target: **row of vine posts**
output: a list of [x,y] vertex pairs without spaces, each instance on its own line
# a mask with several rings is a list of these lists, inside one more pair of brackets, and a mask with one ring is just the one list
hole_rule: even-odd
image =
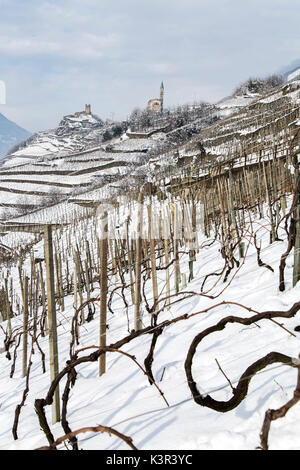
[[[22,339],[22,376],[27,379],[21,406],[17,409],[13,432],[16,439],[19,414],[27,396],[33,347],[40,350],[45,373],[44,353],[39,344],[39,337],[48,335],[49,346],[50,398],[36,406],[41,426],[47,436],[50,446],[54,441],[42,408],[52,402],[52,424],[61,421],[66,434],[71,432],[66,419],[68,388],[65,388],[61,414],[59,379],[67,372],[59,371],[57,327],[65,309],[64,298],[73,294],[72,336],[70,348],[70,364],[78,362],[75,347],[80,344],[80,328],[86,322],[95,321],[95,314],[99,311],[99,353],[91,357],[99,360],[99,375],[107,374],[106,355],[109,351],[107,326],[108,314],[113,313],[112,300],[118,294],[123,300],[130,340],[154,329],[150,352],[145,361],[146,371],[150,384],[154,382],[151,368],[156,340],[166,326],[159,324],[159,313],[189,296],[200,295],[217,298],[216,290],[223,282],[222,292],[244,262],[250,242],[256,246],[258,265],[274,270],[260,259],[261,248],[250,228],[255,217],[264,220],[270,243],[279,240],[278,228],[284,223],[289,245],[281,259],[279,277],[279,289],[284,290],[284,270],[286,257],[294,248],[294,263],[293,286],[300,278],[300,188],[298,164],[299,132],[295,131],[273,145],[253,147],[243,152],[231,150],[226,159],[209,167],[204,160],[192,167],[187,167],[175,178],[158,175],[155,180],[105,203],[86,202],[85,208],[72,222],[51,224],[7,223],[0,228],[6,231],[42,233],[44,238],[44,259],[36,258],[31,249],[31,273],[26,273],[21,259],[19,266],[19,288],[11,274],[10,265],[2,275],[3,286],[0,295],[2,319],[7,321],[5,336],[6,356],[12,361],[11,378],[14,373],[17,351]],[[219,243],[224,266],[219,273],[207,273],[196,293],[188,291],[188,283],[193,280],[195,263],[201,256],[201,246],[198,241],[200,230],[204,233],[209,243]],[[12,319],[22,314],[22,328],[15,328]],[[152,287],[152,297],[147,299],[144,287],[149,280]],[[188,274],[180,266],[184,255],[188,256]],[[163,287],[159,292],[157,275],[165,272]],[[71,371],[75,372],[75,366],[68,366],[68,384],[72,383]],[[288,208],[287,199],[288,194],[293,194],[292,205]],[[29,351],[29,337],[32,337],[32,347]],[[76,438],[72,435],[71,442],[76,446]],[[93,295],[98,284],[99,294]],[[133,311],[133,321],[129,316]],[[120,228],[122,216],[124,221]]]

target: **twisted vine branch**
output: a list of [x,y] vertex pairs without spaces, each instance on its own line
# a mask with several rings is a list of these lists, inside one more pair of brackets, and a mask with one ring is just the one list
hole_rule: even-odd
[[139,450],[135,446],[131,437],[127,436],[112,428],[100,425],[94,427],[84,427],[77,430],[69,433],[57,439],[49,446],[43,446],[34,450],[54,450],[58,445],[67,440],[75,439],[78,434],[89,432],[93,432],[97,433],[98,432],[112,434],[116,436],[122,440],[133,450]]
[[201,406],[205,406],[220,412],[227,412],[237,407],[246,396],[251,378],[259,371],[271,364],[278,362],[296,367],[291,357],[285,355],[277,352],[271,352],[248,367],[242,375],[237,386],[233,392],[233,396],[226,402],[213,399],[210,395],[202,396],[192,375],[192,366],[197,347],[203,339],[214,332],[223,330],[228,323],[237,323],[245,325],[250,325],[264,319],[270,319],[277,317],[291,318],[297,313],[300,308],[300,302],[296,302],[287,312],[273,311],[259,313],[251,317],[246,318],[231,316],[226,317],[221,320],[215,325],[204,330],[195,337],[190,346],[185,362],[185,370],[188,384],[195,402]]

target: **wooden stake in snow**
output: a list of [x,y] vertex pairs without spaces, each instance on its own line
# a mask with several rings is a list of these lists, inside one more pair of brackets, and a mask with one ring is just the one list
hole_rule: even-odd
[[167,223],[167,219],[165,216],[164,221],[164,248],[165,254],[166,274],[166,294],[167,302],[166,300],[167,308],[170,309],[170,279],[169,268],[167,267],[169,263],[169,247],[168,243],[169,235],[169,229]]
[[23,287],[23,347],[22,368],[22,377],[25,377],[27,373],[27,359],[28,337],[28,278],[29,277],[25,276]]
[[5,282],[5,291],[6,309],[7,327],[9,337],[11,337],[12,333],[11,320],[11,308],[9,300],[8,289],[8,281],[6,277]]
[[[296,199],[294,212],[295,226],[295,234],[294,255],[293,281],[293,287],[300,279],[300,193],[299,189],[300,179],[299,173],[300,174],[298,166],[298,162],[296,160],[296,170],[295,174],[296,186],[295,192],[296,191],[295,197]],[[296,159],[298,157],[295,157],[295,161]]]
[[275,228],[275,224],[273,216],[271,198],[271,193],[268,181],[267,176],[265,165],[265,162],[263,162],[263,170],[264,180],[266,192],[266,197],[269,209],[269,214],[271,227],[270,238],[270,243],[274,242],[276,238]]
[[[101,222],[101,228],[100,251],[100,347],[106,347],[106,333],[107,311],[107,294],[108,278],[107,269],[108,247],[108,228],[107,211],[104,211]],[[105,354],[101,354],[99,358],[99,374],[100,376],[104,374],[106,370],[106,358]]]
[[58,263],[59,281],[59,287],[60,291],[59,292],[61,309],[62,313],[65,309],[64,302],[63,279],[62,272],[62,262],[61,255],[59,252],[58,259]]
[[141,294],[141,269],[142,247],[142,233],[143,211],[143,194],[144,193],[140,192],[138,198],[138,218],[136,240],[136,248],[135,271],[135,301],[134,324],[134,328],[136,331],[142,328],[142,314],[140,310]]
[[126,244],[128,260],[128,268],[130,280],[130,287],[132,304],[134,304],[134,283],[132,269],[132,264],[131,247],[129,241],[129,217],[126,222]]
[[181,228],[179,223],[178,222],[178,208],[176,205],[172,204],[171,208],[171,212],[173,229],[173,251],[175,262],[175,292],[178,293],[180,288],[180,277],[181,277],[179,261],[178,249],[178,245],[179,231]]
[[157,275],[156,268],[155,247],[155,243],[153,230],[152,215],[152,210],[150,205],[147,206],[148,216],[148,234],[150,245],[150,250],[151,268],[152,276],[153,298],[153,314],[154,316],[157,312],[158,308],[158,298]]
[[[44,225],[44,247],[46,267],[47,302],[48,304],[48,317],[49,339],[50,363],[50,373],[51,381],[53,381],[59,372],[58,353],[57,330],[56,314],[55,295],[54,270],[52,234],[52,229],[51,225]],[[53,398],[52,409],[52,425],[60,421],[59,385],[57,385]]]
[[48,324],[47,320],[46,303],[46,298],[44,281],[43,277],[43,273],[42,264],[40,260],[39,263],[39,275],[40,279],[41,291],[42,299],[43,311],[42,315],[44,320],[43,321],[43,330],[45,334],[48,334]]
[[[79,254],[77,250],[75,253],[75,268],[74,272],[76,275],[76,289],[78,289],[79,295],[79,300],[81,306],[83,302],[82,288],[81,265],[80,255]],[[83,307],[81,310],[81,323],[84,324],[85,322],[85,313]]]

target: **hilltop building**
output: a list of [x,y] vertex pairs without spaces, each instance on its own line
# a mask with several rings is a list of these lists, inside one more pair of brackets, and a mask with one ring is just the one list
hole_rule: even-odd
[[164,86],[162,81],[160,89],[160,98],[155,98],[148,101],[148,105],[147,109],[152,111],[163,112],[164,93]]
[[89,115],[93,114],[91,112],[91,106],[90,104],[86,104],[85,106],[85,110],[83,111],[75,112],[74,115],[68,115],[64,116],[64,118],[75,117],[73,116],[78,117],[79,117],[83,115]]

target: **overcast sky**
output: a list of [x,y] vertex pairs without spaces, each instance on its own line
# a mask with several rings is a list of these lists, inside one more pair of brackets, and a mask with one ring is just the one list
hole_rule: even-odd
[[35,131],[55,127],[63,115],[84,109],[85,103],[91,103],[93,111],[103,118],[123,119],[136,107],[144,108],[149,98],[158,97],[161,80],[165,85],[165,105],[169,106],[202,100],[214,102],[229,94],[235,86],[250,76],[265,76],[300,58],[300,0],[73,0],[0,0],[0,79],[5,81],[7,89],[7,104],[0,106],[0,112],[30,131]]

